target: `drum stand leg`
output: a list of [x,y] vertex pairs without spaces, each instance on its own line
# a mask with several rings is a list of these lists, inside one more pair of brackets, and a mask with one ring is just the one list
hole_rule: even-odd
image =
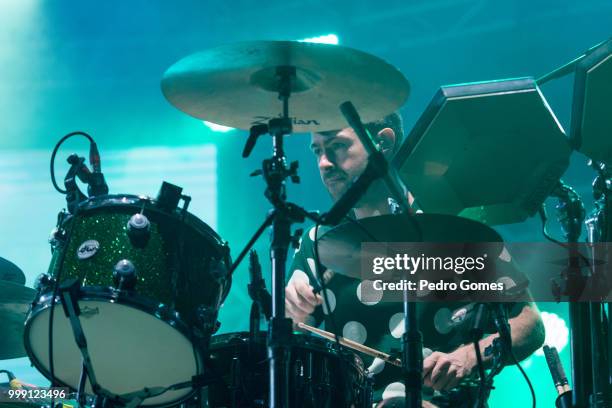
[[[286,201],[286,188],[285,181],[288,177],[294,182],[299,182],[297,171],[297,161],[287,167],[282,138],[292,132],[292,119],[289,115],[289,100],[297,69],[292,66],[278,66],[276,69],[277,89],[282,105],[282,116],[270,120],[267,125],[253,125],[242,156],[247,157],[252,150],[259,136],[269,132],[273,140],[273,152],[272,157],[263,161],[262,168],[252,175],[263,175],[267,185],[265,196],[272,204],[274,208],[260,229],[249,243],[250,246],[267,225],[272,225],[270,253],[272,268],[272,307],[268,338],[269,376],[269,406],[273,408],[288,407],[289,350],[291,346],[292,326],[291,320],[285,317],[285,298],[284,294],[286,265],[288,249],[294,238],[291,234],[291,224],[297,222],[302,222],[311,215],[299,207]],[[235,270],[236,264],[247,254],[245,249],[231,270]]]
[[104,392],[98,384],[96,380],[90,357],[88,352],[87,343],[79,318],[80,310],[78,303],[80,285],[77,279],[70,279],[60,284],[60,299],[66,316],[70,321],[75,341],[81,353],[83,368],[81,375],[79,386],[79,392],[82,384],[84,386],[85,379],[88,375],[93,390],[96,395],[100,392]]
[[79,408],[85,407],[86,401],[85,387],[87,376],[87,370],[85,362],[83,360],[81,373],[78,387],[76,400]]
[[404,288],[403,306],[404,308],[404,325],[405,331],[402,337],[402,365],[406,399],[405,400],[405,408],[420,408],[422,405],[422,386],[423,382],[422,377],[423,364],[422,335],[418,328],[418,321],[415,302],[409,302],[408,295],[408,289]]

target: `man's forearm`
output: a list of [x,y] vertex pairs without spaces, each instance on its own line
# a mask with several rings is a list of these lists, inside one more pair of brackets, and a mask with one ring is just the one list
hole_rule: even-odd
[[[509,319],[509,324],[511,329],[512,345],[513,352],[518,361],[525,359],[541,346],[544,341],[544,327],[536,305],[531,303],[524,305],[520,313],[514,317]],[[485,367],[489,369],[491,362],[491,357],[486,357],[484,354],[485,349],[492,344],[493,340],[500,336],[496,333],[483,338],[479,343]],[[474,348],[472,344],[467,344],[462,346],[472,362],[476,365],[476,360]]]
[[[520,361],[528,357],[542,345],[544,341],[544,327],[536,305],[532,303],[524,305],[520,313],[516,316],[509,319],[509,324],[511,329],[512,345],[513,352],[516,358]],[[480,348],[483,352],[499,335],[497,333],[484,338],[480,343]],[[485,361],[491,360],[488,358],[484,358]]]

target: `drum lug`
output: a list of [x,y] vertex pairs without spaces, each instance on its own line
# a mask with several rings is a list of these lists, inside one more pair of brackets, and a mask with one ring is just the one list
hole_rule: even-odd
[[55,227],[51,232],[48,239],[49,245],[50,243],[52,253],[58,248],[64,245],[64,244],[66,240],[66,232],[63,228]]
[[65,221],[69,216],[65,209],[64,209],[58,213],[56,226],[51,232],[48,239],[49,245],[50,243],[52,253],[58,248],[64,245],[66,241],[66,232],[63,226]]
[[130,260],[124,259],[118,262],[115,266],[113,272],[113,279],[114,287],[119,290],[133,290],[137,282],[137,272],[135,266]]
[[199,305],[196,311],[196,318],[204,332],[214,333],[218,330],[220,326],[220,322],[217,321],[217,309],[213,308],[203,305]]
[[43,294],[52,292],[55,285],[56,281],[53,277],[46,273],[38,275],[36,279],[35,278],[34,288],[37,292],[37,294],[33,304],[38,302],[39,297]]
[[150,237],[150,222],[146,216],[140,213],[136,213],[129,220],[127,224],[127,234],[132,244],[133,245],[138,248],[144,248],[148,242]]

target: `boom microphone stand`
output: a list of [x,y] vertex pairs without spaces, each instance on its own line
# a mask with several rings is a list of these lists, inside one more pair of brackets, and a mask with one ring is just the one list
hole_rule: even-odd
[[[378,178],[382,178],[390,192],[406,216],[410,217],[409,208],[397,178],[395,177],[384,156],[376,147],[372,139],[366,130],[357,111],[351,102],[344,102],[340,108],[348,123],[357,134],[369,155],[367,167],[364,172],[330,210],[327,214],[323,215],[323,223],[327,225],[336,225],[350,210],[359,200],[373,181]],[[404,287],[403,300],[404,322],[405,331],[402,337],[402,363],[406,396],[404,405],[408,408],[422,408],[422,372],[423,366],[422,343],[422,335],[418,328],[418,321],[415,303],[409,301],[408,290]],[[416,229],[420,234],[420,228],[415,220],[414,224]]]

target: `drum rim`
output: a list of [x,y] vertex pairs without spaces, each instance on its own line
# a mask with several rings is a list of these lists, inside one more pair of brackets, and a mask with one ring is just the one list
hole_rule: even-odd
[[[169,212],[161,208],[156,205],[157,201],[150,197],[145,195],[125,194],[110,194],[91,197],[79,204],[77,214],[92,212],[107,207],[140,207],[144,202],[146,210],[172,217],[178,220],[182,216],[178,210]],[[211,240],[217,247],[219,255],[224,255],[222,248],[227,244],[216,231],[201,219],[190,212],[186,210],[185,215],[185,221],[187,225],[195,229],[195,230]],[[73,218],[73,214],[65,219],[66,221]]]
[[[114,303],[135,308],[156,318],[160,321],[167,324],[180,333],[191,345],[199,360],[199,371],[203,371],[204,365],[203,353],[193,343],[189,335],[188,325],[177,316],[178,312],[170,308],[162,315],[163,304],[158,302],[154,305],[153,301],[140,295],[121,293],[108,287],[92,286],[81,287],[82,294],[79,300],[93,301],[110,300]],[[27,315],[24,325],[24,332],[23,339],[26,352],[30,361],[42,375],[50,380],[50,373],[35,356],[29,341],[29,336],[32,324],[38,314],[52,307],[52,293],[46,292],[36,297]],[[192,389],[184,396],[175,400],[160,404],[146,405],[141,406],[153,408],[163,408],[179,404],[191,398],[197,390]],[[57,383],[70,389],[76,391],[72,386],[56,378]],[[60,300],[56,297],[55,306],[60,308],[62,314]],[[158,313],[151,313],[155,308]]]
[[[303,349],[311,349],[338,358],[342,358],[358,371],[359,375],[365,377],[367,371],[361,357],[355,352],[345,349],[341,351],[331,348],[334,343],[322,338],[315,337],[309,334],[294,334],[292,336],[292,347],[299,347]],[[242,331],[219,334],[212,336],[209,343],[208,352],[209,355],[215,351],[225,348],[248,346],[249,332]],[[256,335],[256,342],[261,343],[261,339],[266,340],[267,333],[261,332]],[[229,343],[234,339],[238,339],[243,341],[243,343]],[[348,356],[352,358],[345,358]]]

